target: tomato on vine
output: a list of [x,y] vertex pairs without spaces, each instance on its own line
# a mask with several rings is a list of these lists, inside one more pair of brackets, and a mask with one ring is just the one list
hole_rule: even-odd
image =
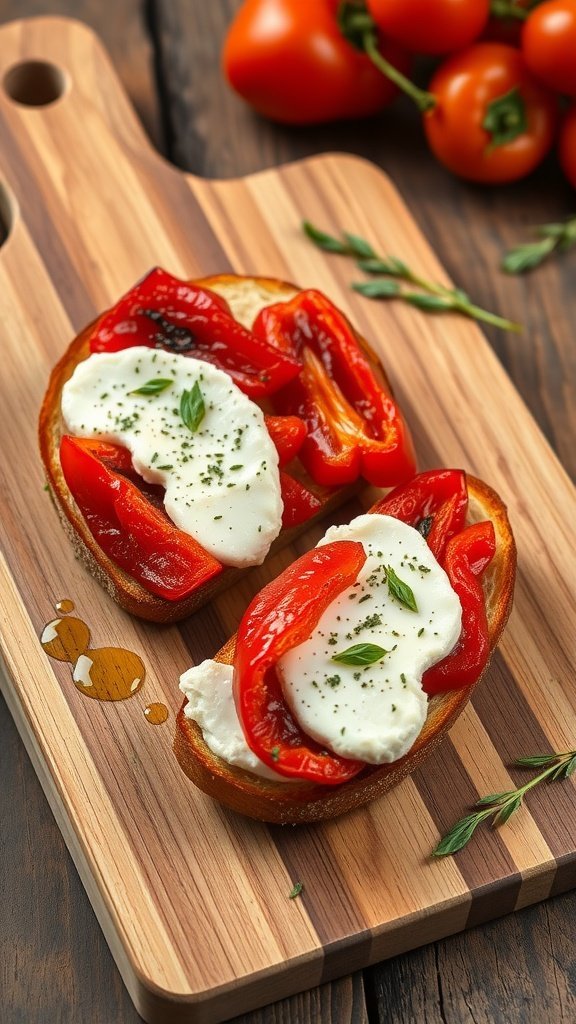
[[[336,0],[245,0],[230,25],[223,49],[223,67],[229,83],[257,112],[276,121],[289,124],[313,124],[375,114],[397,95],[396,85],[376,68],[369,57],[343,31],[340,20],[351,11],[355,13],[357,5]],[[410,58],[399,46],[378,36],[374,46],[392,66],[407,72]]]
[[374,20],[383,33],[412,52],[426,54],[446,54],[467,46],[480,36],[487,23],[490,11],[490,0],[367,0],[367,7]]
[[535,75],[549,87],[561,93],[576,97],[576,0],[547,0],[532,11],[523,26],[521,40],[522,50],[526,64]]
[[434,108],[424,115],[424,127],[429,145],[438,160],[454,173],[469,180],[494,184],[514,181],[530,173],[542,160],[553,144],[557,119],[557,102],[555,96],[539,83],[527,69],[518,50],[503,44],[486,42],[477,44],[445,60],[433,77],[429,89],[436,102]]

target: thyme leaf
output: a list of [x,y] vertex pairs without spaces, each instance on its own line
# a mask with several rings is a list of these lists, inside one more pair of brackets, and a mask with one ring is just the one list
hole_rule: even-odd
[[537,237],[535,241],[522,244],[511,249],[503,257],[501,267],[504,271],[510,274],[521,274],[539,267],[552,253],[565,251],[576,243],[576,217],[572,217],[563,222],[551,223],[542,225],[536,229]]

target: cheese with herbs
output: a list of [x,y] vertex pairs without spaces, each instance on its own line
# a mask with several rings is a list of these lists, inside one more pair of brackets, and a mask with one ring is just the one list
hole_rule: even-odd
[[236,385],[226,373],[210,364],[184,356],[139,346],[112,353],[94,354],[78,365],[62,391],[62,414],[67,430],[74,436],[100,439],[129,448],[135,470],[148,482],[165,487],[165,510],[176,526],[196,539],[204,549],[226,565],[242,567],[261,563],[281,529],[282,507],[277,452],[265,426],[263,412]]
[[[329,528],[320,545],[340,539],[361,542],[368,557],[356,581],[330,604],[308,640],[286,653],[276,666],[288,706],[304,731],[327,748],[343,756],[375,764],[394,762],[408,752],[420,733],[427,716],[427,699],[421,684],[423,672],[451,652],[461,632],[461,604],[447,577],[419,532],[389,515],[365,514],[346,525]],[[183,675],[179,686],[189,700],[184,713],[199,724],[209,748],[229,763],[270,779],[270,771],[248,747],[236,711],[232,693],[232,667],[207,660]]]
[[418,531],[393,517],[366,513],[346,525],[329,528],[320,545],[343,539],[361,542],[368,557],[355,583],[331,602],[309,639],[285,654],[276,666],[287,702],[304,731],[339,755],[375,764],[393,762],[408,752],[425,724],[428,700],[420,684],[424,671],[450,653],[461,631],[461,604],[446,575]]

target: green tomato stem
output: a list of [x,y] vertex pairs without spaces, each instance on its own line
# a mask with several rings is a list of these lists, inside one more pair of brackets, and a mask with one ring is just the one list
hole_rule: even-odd
[[367,30],[362,37],[364,51],[376,67],[400,89],[414,101],[422,114],[431,110],[436,106],[437,100],[433,94],[419,88],[388,61],[383,57],[378,48],[377,34],[372,30]]
[[456,299],[453,306],[454,310],[462,313],[470,317],[507,331],[518,333],[522,332],[522,325],[501,317],[471,303],[460,302]]
[[530,10],[518,6],[515,0],[491,0],[490,9],[492,16],[501,19],[514,19],[524,21],[529,16]]

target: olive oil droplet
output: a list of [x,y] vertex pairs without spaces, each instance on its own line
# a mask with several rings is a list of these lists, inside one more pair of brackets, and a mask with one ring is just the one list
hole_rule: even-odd
[[169,716],[169,710],[163,703],[155,702],[146,706],[144,713],[147,721],[151,724],[157,725],[165,722]]
[[[145,667],[140,657],[132,651],[117,647],[90,648],[91,637],[89,628],[81,619],[71,616],[53,620],[44,627],[40,639],[42,647],[49,656],[57,660],[68,662],[73,666],[73,682],[79,691],[90,698],[105,701],[125,700],[140,690],[145,680]],[[66,599],[57,603],[57,610],[67,613],[75,608],[73,602]]]
[[69,599],[63,599],[56,604],[56,611],[61,614],[67,614],[73,611],[75,607],[74,603]]

